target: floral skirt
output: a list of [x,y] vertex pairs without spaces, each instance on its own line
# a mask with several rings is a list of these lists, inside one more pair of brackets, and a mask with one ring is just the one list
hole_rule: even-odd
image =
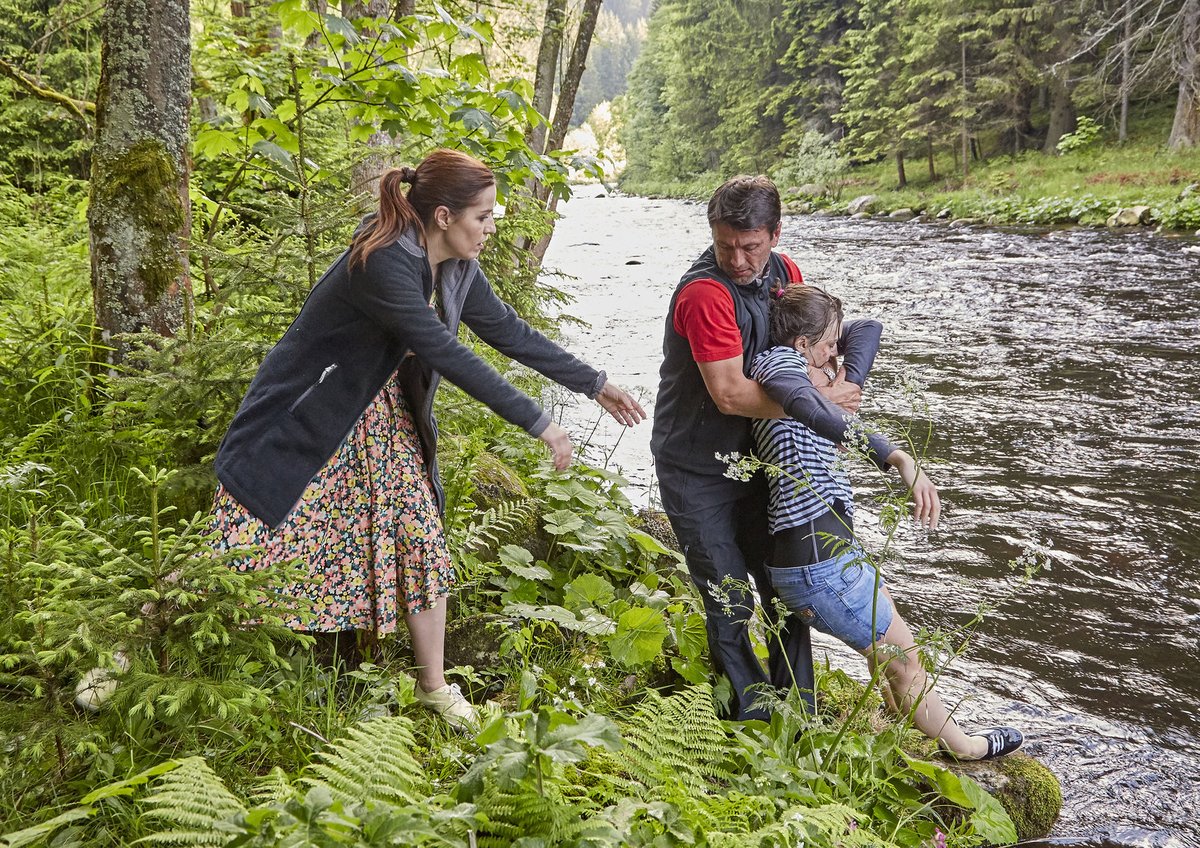
[[434,606],[448,594],[453,583],[452,566],[416,429],[395,375],[372,401],[341,447],[307,486],[298,505],[274,532],[239,504],[222,485],[218,487],[214,505],[214,522],[219,534],[218,550],[223,552],[250,545],[258,547],[256,554],[232,561],[231,566],[243,571],[279,562],[298,561],[306,565],[310,581],[283,590],[283,597],[311,597],[316,618],[303,624],[298,617],[284,622],[295,628],[316,631],[360,629],[383,635],[394,631],[402,609],[411,615]]

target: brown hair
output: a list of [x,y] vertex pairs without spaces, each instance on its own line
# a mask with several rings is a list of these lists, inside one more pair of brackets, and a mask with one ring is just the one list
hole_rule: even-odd
[[[380,202],[378,215],[356,235],[351,249],[350,267],[363,266],[374,251],[392,242],[405,230],[415,227],[422,235],[426,226],[432,223],[435,210],[440,206],[446,206],[452,214],[458,214],[475,200],[481,192],[495,184],[495,176],[485,164],[462,152],[444,148],[433,151],[416,168],[406,167],[391,169],[380,179]],[[406,195],[401,187],[405,182],[410,186]]]
[[721,222],[738,230],[749,231],[765,228],[773,234],[778,227],[781,219],[781,201],[777,186],[767,177],[762,175],[756,176],[739,175],[728,180],[716,190],[709,201],[707,214],[710,227]]
[[779,290],[772,300],[770,314],[770,340],[772,345],[793,346],[798,338],[805,338],[811,343],[819,340],[830,328],[840,323],[843,317],[842,303],[839,299],[818,288],[808,285],[794,285]]

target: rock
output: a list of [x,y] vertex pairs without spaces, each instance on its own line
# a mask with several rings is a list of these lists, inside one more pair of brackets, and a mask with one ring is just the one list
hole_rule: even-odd
[[638,510],[631,523],[638,529],[644,532],[669,549],[678,551],[680,547],[669,520],[664,512],[645,507]]
[[856,198],[849,203],[847,207],[847,214],[854,216],[859,213],[871,212],[872,208],[878,201],[877,195],[864,195]]
[[1000,801],[1016,826],[1019,841],[1046,837],[1061,811],[1062,803],[1061,787],[1055,775],[1037,760],[1019,752],[996,760],[954,763],[948,767],[956,773],[969,776]]
[[902,208],[900,209],[894,210],[886,216],[891,220],[908,221],[914,218],[916,214],[911,208]]
[[825,209],[818,209],[811,214],[815,217],[831,217],[835,214],[829,210]]
[[937,220],[943,220],[950,219],[953,214],[952,209],[946,207],[939,211],[936,216]]
[[858,220],[868,219],[872,216],[867,212],[858,212],[850,214],[850,218]]
[[784,214],[809,214],[812,210],[812,203],[805,201],[798,202],[796,201],[790,201],[782,205],[782,210]]
[[1139,205],[1138,206],[1118,208],[1116,212],[1107,219],[1106,224],[1109,228],[1138,226],[1142,224],[1149,223],[1151,210],[1149,206]]
[[1192,183],[1185,187],[1180,193],[1177,198],[1177,200],[1182,200],[1200,193],[1200,183]]
[[954,227],[964,227],[974,225],[979,223],[979,219],[975,218],[971,218],[962,218],[956,219],[950,222],[949,226]]
[[801,186],[793,191],[797,194],[815,198],[825,195],[825,186],[814,183],[809,183]]

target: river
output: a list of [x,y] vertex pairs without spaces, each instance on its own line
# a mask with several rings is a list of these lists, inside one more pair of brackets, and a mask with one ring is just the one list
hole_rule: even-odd
[[[984,599],[996,603],[942,688],[966,724],[1011,724],[1027,731],[1027,749],[1060,776],[1065,806],[1052,836],[1061,845],[1200,846],[1200,531],[1200,243],[1195,239],[1087,230],[1013,231],[871,220],[786,216],[780,247],[797,261],[808,280],[843,298],[849,314],[875,317],[885,326],[883,347],[864,398],[864,415],[911,417],[913,407],[900,386],[906,375],[917,374],[933,432],[931,473],[944,498],[944,526],[934,534],[906,533],[887,576],[908,621],[946,630],[965,623]],[[569,347],[639,396],[652,414],[666,305],[680,275],[711,240],[702,204],[606,196],[586,186],[565,206],[545,264],[572,276],[549,279],[576,299],[569,311],[590,325],[568,329]],[[636,502],[654,501],[648,423],[627,431],[595,419],[592,405],[569,410],[567,421],[593,461],[622,470]],[[1052,567],[1022,587],[1007,565],[1030,543],[1046,546]],[[818,651],[862,678],[862,660],[817,634]]]

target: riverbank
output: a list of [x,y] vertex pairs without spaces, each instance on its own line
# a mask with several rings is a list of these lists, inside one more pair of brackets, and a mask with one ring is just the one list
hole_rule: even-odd
[[[1160,117],[1133,124],[1129,141],[1121,145],[1100,135],[1058,155],[1027,150],[1017,155],[995,155],[971,162],[966,177],[951,151],[942,151],[931,160],[906,160],[906,185],[901,189],[894,159],[853,167],[825,179],[802,184],[786,179],[786,173],[773,173],[790,211],[913,217],[971,220],[988,225],[1059,225],[1108,226],[1118,211],[1145,207],[1135,222],[1128,217],[1111,225],[1146,226],[1168,232],[1192,233],[1200,229],[1200,149],[1177,152],[1166,151]],[[651,197],[706,198],[724,177],[708,173],[687,181],[647,184],[622,183],[623,191]],[[863,208],[852,206],[854,201],[868,196],[874,199]]]

